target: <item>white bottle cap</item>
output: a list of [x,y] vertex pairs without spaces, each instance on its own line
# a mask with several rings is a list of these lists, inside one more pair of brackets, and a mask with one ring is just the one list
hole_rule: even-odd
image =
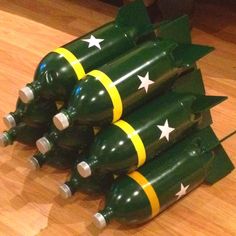
[[14,117],[10,114],[8,114],[3,117],[3,121],[6,126],[8,129],[12,128],[16,126],[16,123]]
[[40,168],[40,166],[38,161],[34,156],[30,159],[29,160],[29,168],[32,170],[36,170]]
[[85,178],[89,177],[91,174],[91,169],[89,165],[84,161],[81,162],[77,164],[77,169],[80,175]]
[[51,145],[47,138],[43,137],[41,138],[36,141],[36,145],[39,151],[43,154],[44,154],[50,151],[51,149]]
[[26,86],[19,90],[19,96],[22,102],[27,104],[28,103],[34,99],[34,95],[32,89],[30,89],[30,88]]
[[102,229],[106,227],[106,221],[104,217],[101,213],[96,213],[95,215],[94,213],[93,219],[93,223],[97,228]]
[[9,145],[9,141],[6,135],[4,134],[6,133],[0,133],[0,145],[1,147],[5,147]]
[[71,197],[72,195],[71,191],[68,185],[64,184],[60,186],[59,187],[59,192],[62,198],[67,199]]
[[63,113],[59,113],[53,117],[53,122],[57,129],[62,130],[63,130],[69,127],[69,122],[67,116]]

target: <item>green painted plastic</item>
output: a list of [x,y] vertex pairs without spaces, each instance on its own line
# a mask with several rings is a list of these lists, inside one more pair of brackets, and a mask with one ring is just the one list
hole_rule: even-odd
[[[160,153],[174,143],[192,132],[200,126],[202,121],[202,117],[201,113],[196,113],[193,109],[199,101],[202,101],[203,95],[185,94],[170,92],[146,104],[122,119],[127,122],[128,122],[139,135],[142,141],[146,151],[147,160],[154,158],[156,154]],[[117,173],[122,173],[131,171],[137,168],[138,162],[137,152],[129,136],[120,128],[115,125],[111,125],[97,134],[90,148],[88,157],[86,161],[92,171],[98,171],[102,173],[110,172]],[[169,134],[169,140],[166,138],[160,138],[162,133],[161,129],[157,126],[163,126],[168,120],[169,127],[176,129]],[[206,102],[206,106],[212,107],[212,103]],[[208,97],[204,96],[205,101],[208,101]]]
[[[211,128],[210,127],[194,133],[172,147],[142,167],[136,170],[144,176],[151,185],[159,199],[160,207],[159,213],[178,200],[178,194],[182,184],[186,191],[182,196],[188,193],[205,181],[210,182],[216,182],[228,174],[232,171],[233,165],[223,150],[219,145],[219,142]],[[104,217],[107,223],[114,219],[124,224],[138,224],[143,223],[149,220],[153,217],[150,202],[142,187],[138,183],[128,176],[123,177],[119,177],[113,184],[110,190],[107,194],[105,206],[100,212]]]
[[26,123],[22,122],[7,131],[4,131],[4,133],[7,137],[7,139],[10,145],[14,143],[16,141],[26,145],[34,146],[36,141],[47,131],[48,127],[46,126],[28,126]]
[[82,178],[78,173],[77,168],[77,164],[83,159],[79,158],[75,163],[71,171],[71,175],[65,183],[70,189],[72,195],[76,193],[77,192],[81,192],[89,194],[92,193],[96,195],[98,194],[105,193],[110,187],[114,180],[114,176],[110,174],[102,175],[97,174],[96,176],[92,176],[88,178]]
[[45,164],[46,164],[58,169],[67,169],[72,168],[77,158],[82,154],[77,151],[70,149],[57,146],[56,148],[55,148],[51,151],[45,154],[43,154],[39,152],[34,155],[34,157],[38,162],[40,167],[41,167]]
[[[151,29],[152,25],[146,11],[146,9],[142,1],[137,1],[121,8],[118,13],[116,20],[101,27],[63,46],[63,47],[67,49],[77,58],[82,65],[86,73],[102,65],[124,53],[136,46],[136,42],[139,37]],[[51,52],[41,61],[35,73],[34,82],[26,85],[32,89],[34,93],[34,97],[41,97],[67,101],[70,93],[78,79],[72,67],[65,58],[55,52]],[[88,43],[81,40],[85,39],[89,39],[92,35],[98,39],[104,39],[101,44],[101,49],[94,47],[88,48]]]
[[[185,62],[186,57],[190,58],[190,55],[186,56],[184,52],[182,55],[182,67],[180,64],[181,61],[179,57],[175,61],[175,51],[182,46],[172,41],[166,40],[157,40],[144,43],[121,57],[99,68],[99,70],[103,72],[112,80],[118,91],[122,100],[123,108],[122,116],[127,114],[159,94],[160,94],[169,89],[171,83],[183,73],[193,69],[194,65],[188,65],[187,68]],[[77,121],[82,124],[98,125],[110,123],[113,119],[113,105],[109,94],[102,84],[91,75],[87,75],[84,79],[80,81],[74,89],[68,105],[68,109],[62,111],[69,118],[70,126],[73,122]],[[188,49],[192,52],[192,46],[197,52],[193,53],[191,59],[193,61],[198,60],[200,55],[203,56],[208,52],[209,47],[203,46],[189,45]],[[140,88],[141,83],[140,76],[143,77],[149,75],[149,79],[154,82],[149,86],[147,92],[144,88]],[[187,49],[186,54],[190,53]],[[199,48],[203,48],[202,52]]]
[[58,111],[54,102],[43,99],[37,100],[30,104],[25,104],[19,99],[18,98],[15,111],[8,113],[13,116],[16,123],[17,124],[21,123],[19,122],[24,122],[28,125],[34,126],[43,125],[51,120],[53,115],[57,113]]
[[94,138],[94,132],[92,127],[87,126],[83,126],[75,124],[71,127],[65,130],[61,131],[58,130],[53,126],[48,133],[43,136],[49,141],[49,142],[52,149],[55,147],[59,146],[63,148],[67,148],[76,150],[85,149],[91,144]]

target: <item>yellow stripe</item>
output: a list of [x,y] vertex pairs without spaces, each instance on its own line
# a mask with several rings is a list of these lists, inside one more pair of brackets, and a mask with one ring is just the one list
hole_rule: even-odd
[[81,79],[85,76],[85,72],[83,67],[81,63],[80,63],[78,58],[75,57],[75,55],[65,48],[58,48],[53,51],[53,52],[57,53],[61,55],[67,60],[74,70],[76,74],[78,79],[80,80]]
[[156,216],[159,213],[160,209],[160,205],[158,197],[152,185],[140,172],[136,171],[135,171],[128,175],[128,176],[132,178],[133,180],[137,182],[144,191],[150,203],[150,204],[152,211],[152,217]]
[[134,146],[137,153],[138,159],[138,163],[137,167],[138,167],[144,164],[146,160],[146,151],[143,143],[138,133],[137,132],[130,124],[123,120],[120,120],[117,122],[113,124],[115,125],[122,129],[128,136],[132,142]]
[[121,116],[123,111],[123,107],[120,95],[116,87],[113,82],[104,72],[98,70],[94,70],[88,73],[88,75],[90,75],[94,77],[98,80],[100,81],[107,91],[112,101],[113,105],[113,121],[111,122],[114,122],[120,119]]

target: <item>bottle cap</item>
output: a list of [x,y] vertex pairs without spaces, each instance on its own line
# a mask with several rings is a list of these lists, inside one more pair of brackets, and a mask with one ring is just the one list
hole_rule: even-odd
[[29,166],[31,170],[36,170],[40,168],[40,165],[37,159],[35,159],[37,158],[33,156],[30,160],[29,158]]
[[5,147],[9,145],[9,141],[7,135],[5,133],[4,131],[4,133],[0,133],[0,145],[1,147]]
[[62,184],[64,185],[59,186],[59,192],[62,198],[67,199],[71,197],[72,195],[72,193],[68,185],[66,184]]
[[91,169],[89,165],[84,161],[81,162],[77,164],[77,169],[80,175],[85,178],[89,177],[91,174]]
[[27,104],[28,103],[34,99],[34,95],[32,89],[30,89],[30,88],[26,86],[19,90],[19,96],[22,101],[22,102]]
[[7,128],[10,128],[8,129],[15,127],[16,125],[16,123],[14,117],[10,114],[8,114],[3,117],[3,121]]
[[50,151],[51,149],[51,145],[48,139],[44,137],[41,138],[36,141],[36,145],[39,151],[43,154],[44,154]]
[[63,113],[59,113],[53,117],[53,122],[57,129],[62,130],[67,129],[65,128],[69,127],[69,122],[67,116]]
[[96,227],[100,229],[102,229],[106,227],[106,221],[104,217],[101,213],[97,213],[95,214],[94,214],[93,218],[93,222]]

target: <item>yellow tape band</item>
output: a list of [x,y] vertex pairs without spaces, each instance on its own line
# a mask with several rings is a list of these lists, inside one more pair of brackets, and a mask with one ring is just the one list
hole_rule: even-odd
[[160,205],[158,197],[152,185],[140,172],[136,171],[135,171],[128,175],[128,176],[132,178],[133,180],[137,182],[144,191],[150,203],[151,208],[152,212],[152,217],[156,216],[159,213],[160,209]]
[[72,67],[74,70],[77,76],[78,80],[82,79],[85,75],[85,73],[84,69],[82,65],[79,61],[79,59],[75,57],[75,55],[65,48],[58,48],[53,51],[53,52],[57,53],[63,56],[68,62]]
[[113,120],[112,122],[119,120],[122,115],[123,110],[123,106],[121,98],[119,92],[113,82],[104,72],[98,70],[94,70],[88,73],[88,75],[90,75],[94,77],[101,82],[103,86],[104,86],[110,97],[113,105]]
[[143,165],[145,163],[146,159],[146,151],[143,143],[138,133],[137,132],[130,124],[123,120],[120,120],[117,122],[113,124],[115,125],[122,129],[128,136],[132,142],[134,146],[137,153],[138,161],[137,167],[139,167]]

